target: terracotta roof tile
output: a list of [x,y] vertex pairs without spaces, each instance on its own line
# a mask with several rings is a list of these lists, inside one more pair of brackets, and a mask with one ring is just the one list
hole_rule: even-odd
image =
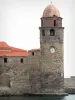
[[0,56],[28,56],[29,54],[26,50],[20,49],[10,46],[6,43],[4,42],[0,42]]

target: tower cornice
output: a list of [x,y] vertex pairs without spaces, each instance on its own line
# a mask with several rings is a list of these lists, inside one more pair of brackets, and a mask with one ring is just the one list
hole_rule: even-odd
[[50,28],[56,29],[56,28],[60,29],[60,28],[64,29],[64,27],[39,27],[39,29],[52,29]]
[[61,17],[53,16],[51,17],[42,17],[39,19],[48,19],[57,18],[64,19]]

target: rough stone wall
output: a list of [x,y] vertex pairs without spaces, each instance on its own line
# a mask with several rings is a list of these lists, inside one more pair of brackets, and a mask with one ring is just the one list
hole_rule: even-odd
[[[47,93],[45,94],[55,92],[57,91],[58,93],[58,89],[62,88],[63,84],[63,69],[62,71],[63,65],[63,60],[62,56],[63,52],[63,44],[55,43],[50,44],[46,43],[42,44],[41,45],[41,50],[37,50],[29,51],[30,55],[27,57],[6,57],[7,59],[7,63],[4,63],[4,57],[1,57],[0,60],[0,77],[2,77],[1,83],[0,87],[2,85],[7,87],[9,88],[6,92],[4,91],[6,90],[2,91],[9,94],[15,94],[13,95],[17,94],[17,95],[21,94],[30,93],[34,94]],[[56,53],[53,55],[50,54],[50,46],[53,45],[56,47]],[[23,63],[20,62],[21,58],[23,58]],[[34,55],[32,55],[32,52],[34,52]]]
[[[1,93],[5,94],[20,95],[30,93],[37,94],[35,93],[40,93],[40,73],[41,75],[40,68],[40,59],[41,55],[40,54],[40,50],[32,50],[34,51],[29,51],[29,56],[27,57],[1,57],[0,60],[0,77],[2,78],[0,82],[0,94],[3,94]],[[4,63],[4,58],[7,58],[7,63]],[[21,58],[23,59],[23,63],[20,62]],[[34,56],[33,57],[32,52],[34,52]],[[2,87],[4,88],[1,88]],[[6,87],[8,88],[5,88]]]
[[[4,59],[5,57],[2,57],[0,59],[0,68],[1,74],[0,72],[0,77],[1,77],[5,76],[3,77],[5,78],[1,79],[2,83],[0,86],[2,85],[7,87],[11,89],[10,90],[9,93],[13,94],[17,93],[15,94],[20,94],[29,92],[29,70],[28,61],[29,63],[28,57],[7,57],[6,56],[7,60],[7,63],[4,63]],[[23,58],[23,63],[20,62],[21,58]],[[4,79],[6,79],[5,77],[7,77],[7,78],[8,79],[6,80]],[[8,83],[7,84],[7,80],[10,82]],[[5,84],[3,85],[3,83],[5,82]]]
[[[44,93],[56,93],[60,91],[63,92],[64,86],[64,74],[63,55],[64,50],[63,47],[63,38],[64,34],[62,33],[64,33],[63,29],[64,29],[62,26],[62,19],[60,18],[53,17],[51,18],[42,18],[41,21],[42,19],[42,24],[41,24],[42,26],[40,28],[40,36],[41,52],[41,58],[40,65],[41,69],[40,67],[42,73],[41,82],[42,85],[40,86],[42,86],[41,91]],[[55,34],[54,36],[50,36],[50,29],[54,29],[55,30]],[[53,55],[50,51],[50,47],[53,46],[55,47],[55,52]],[[42,36],[42,30],[46,31],[45,32],[45,34],[46,35]],[[54,21],[55,19],[57,23],[55,27],[54,25]]]
[[[43,74],[41,75],[43,75],[42,78],[42,86],[44,86],[42,90],[44,89],[44,92],[49,92],[51,90],[52,92],[54,88],[54,91],[59,89],[63,89],[64,81],[64,73],[63,68],[64,70],[63,65],[63,44],[55,43],[50,44],[46,43],[45,44],[41,44],[41,56],[42,54],[41,59],[41,63],[40,67],[41,65],[41,70]],[[57,51],[53,54],[50,53],[50,46],[54,46],[56,50]]]
[[[34,94],[40,93],[40,73],[41,75],[40,68],[40,59],[41,55],[40,54],[40,50],[32,50],[31,52],[30,50],[29,63],[30,68],[29,71],[29,78],[30,88],[30,92]],[[32,52],[34,52],[34,55],[32,55]]]
[[74,88],[75,90],[75,77],[73,78],[64,78],[64,86],[67,88]]
[[65,92],[71,94],[75,94],[75,76],[68,78],[64,78],[64,84]]
[[[52,29],[52,28],[41,28],[40,26],[40,44],[45,43],[51,43],[55,42],[56,44],[56,42],[63,43],[63,41],[64,33],[63,35],[64,31],[63,28],[57,28],[55,27],[53,28],[55,31],[55,36],[50,36],[50,29]],[[42,36],[42,29],[46,30],[45,31],[45,36]]]

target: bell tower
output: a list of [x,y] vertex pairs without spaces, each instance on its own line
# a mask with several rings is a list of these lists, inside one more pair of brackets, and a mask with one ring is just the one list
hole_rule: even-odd
[[41,89],[43,93],[60,93],[58,92],[62,93],[63,92],[64,84],[64,72],[63,57],[63,51],[64,53],[63,44],[63,39],[64,31],[64,27],[62,27],[62,17],[61,19],[60,14],[57,8],[52,4],[51,4],[49,5],[45,8],[45,9],[43,13],[43,15],[41,19],[41,27],[39,28],[40,30],[40,41],[41,55],[41,59],[40,63],[42,74],[41,83],[42,89]]

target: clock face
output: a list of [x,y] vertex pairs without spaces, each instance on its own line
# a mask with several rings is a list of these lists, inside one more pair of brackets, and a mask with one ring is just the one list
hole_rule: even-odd
[[55,48],[52,46],[50,49],[51,54],[52,53],[55,53]]

